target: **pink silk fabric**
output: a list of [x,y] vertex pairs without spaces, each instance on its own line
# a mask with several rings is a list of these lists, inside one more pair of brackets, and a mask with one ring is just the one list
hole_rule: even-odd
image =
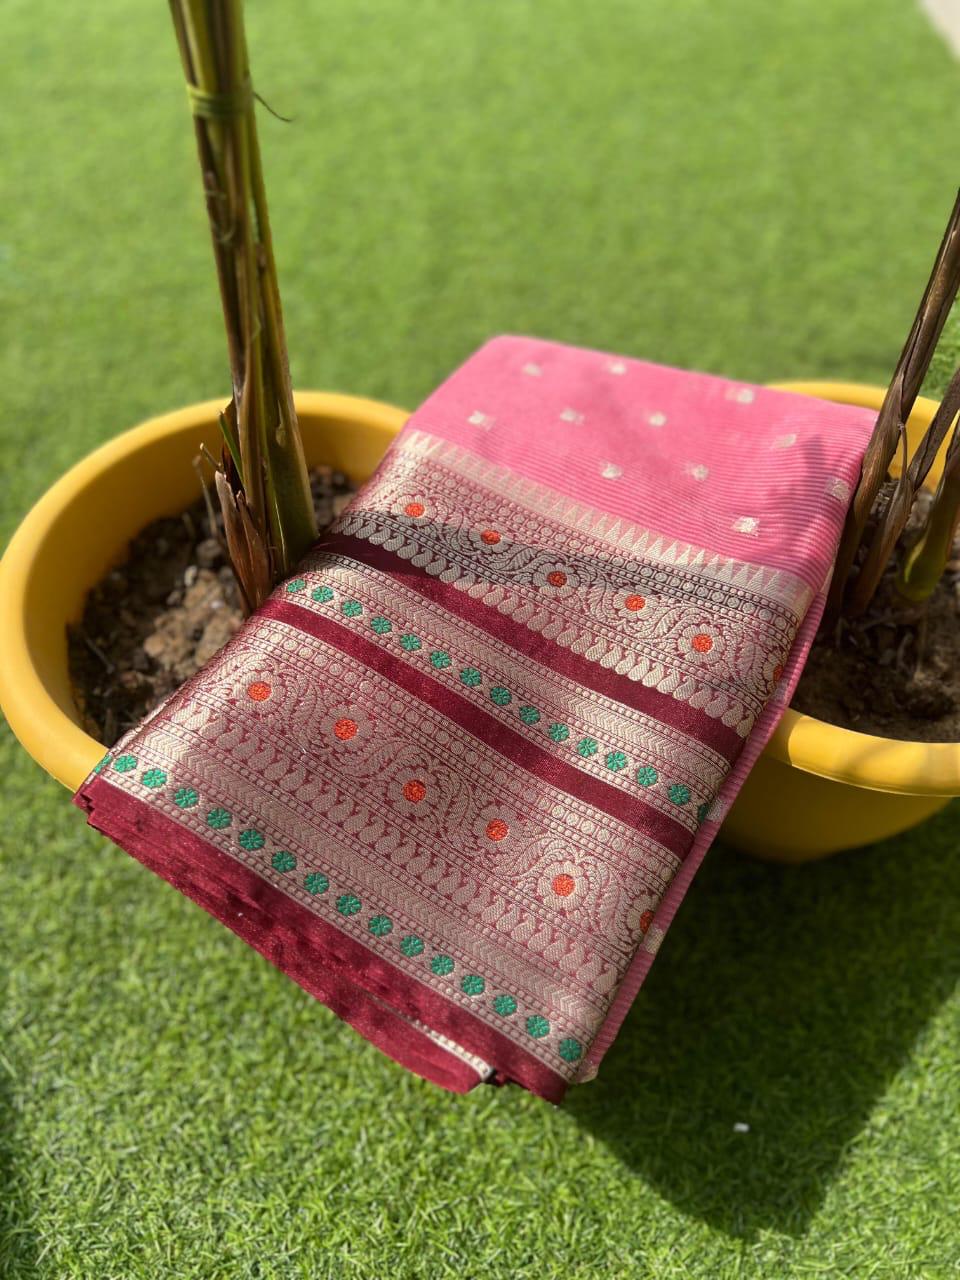
[[454,1091],[511,1080],[553,1101],[596,1072],[723,817],[792,694],[821,615],[823,596],[873,416],[867,411],[529,338],[490,341],[424,403],[333,529],[216,658],[107,755],[76,796],[92,825],[174,884],[405,1066]]

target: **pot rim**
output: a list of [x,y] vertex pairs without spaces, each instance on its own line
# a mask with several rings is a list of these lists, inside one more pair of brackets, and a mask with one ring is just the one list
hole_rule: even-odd
[[[788,707],[764,749],[773,759],[817,776],[878,791],[915,795],[960,795],[960,742],[932,742],[887,738],[842,727],[796,711]],[[771,384],[777,389],[879,410],[886,390],[866,384],[825,381],[788,381]],[[938,408],[938,402],[926,397],[918,397],[908,425],[908,436],[919,435]],[[942,465],[943,448],[933,466]]]
[[[108,750],[93,738],[58,703],[36,668],[25,625],[25,602],[34,562],[59,515],[76,502],[94,479],[138,451],[164,437],[217,423],[224,401],[220,398],[198,402],[147,420],[116,435],[77,461],[40,497],[15,530],[0,560],[0,597],[4,602],[4,620],[0,628],[0,709],[17,738],[38,763],[73,792]],[[409,416],[408,412],[385,402],[339,393],[305,391],[294,393],[296,409],[301,418],[324,419],[349,427],[352,423],[381,430],[393,437]]]

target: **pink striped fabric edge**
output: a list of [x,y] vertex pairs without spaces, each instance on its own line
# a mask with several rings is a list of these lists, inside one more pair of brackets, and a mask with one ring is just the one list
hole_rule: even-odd
[[[666,933],[705,855],[720,831],[722,823],[742,786],[780,721],[794,693],[821,621],[829,585],[829,578],[808,609],[797,636],[778,689],[770,699],[739,756],[726,778],[706,819],[701,826],[687,855],[656,911],[651,929]],[[585,1066],[595,1071],[606,1051],[613,1042],[657,954],[641,948],[634,957],[602,1026],[585,1056]]]

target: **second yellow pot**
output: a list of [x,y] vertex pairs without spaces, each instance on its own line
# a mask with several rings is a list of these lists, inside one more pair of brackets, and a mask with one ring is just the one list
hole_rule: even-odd
[[[739,794],[725,822],[722,835],[728,842],[760,858],[786,862],[804,862],[887,838],[916,825],[960,795],[960,744],[901,741],[846,729],[789,709],[784,715]],[[855,384],[813,382],[777,384],[781,389],[879,410],[884,394],[883,389]],[[907,426],[909,451],[915,449],[938,406],[934,400],[919,398]],[[946,443],[932,466],[929,481],[935,484],[941,474]]]

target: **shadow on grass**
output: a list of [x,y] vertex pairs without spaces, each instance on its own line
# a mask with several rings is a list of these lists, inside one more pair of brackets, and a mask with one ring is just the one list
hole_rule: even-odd
[[807,867],[789,868],[755,863],[718,847],[708,857],[596,1082],[571,1092],[565,1109],[677,1207],[734,1236],[751,1237],[764,1227],[800,1235],[816,1212],[845,1154],[925,1026],[960,976],[960,861],[955,857],[960,806],[954,805],[917,830],[882,844]]

